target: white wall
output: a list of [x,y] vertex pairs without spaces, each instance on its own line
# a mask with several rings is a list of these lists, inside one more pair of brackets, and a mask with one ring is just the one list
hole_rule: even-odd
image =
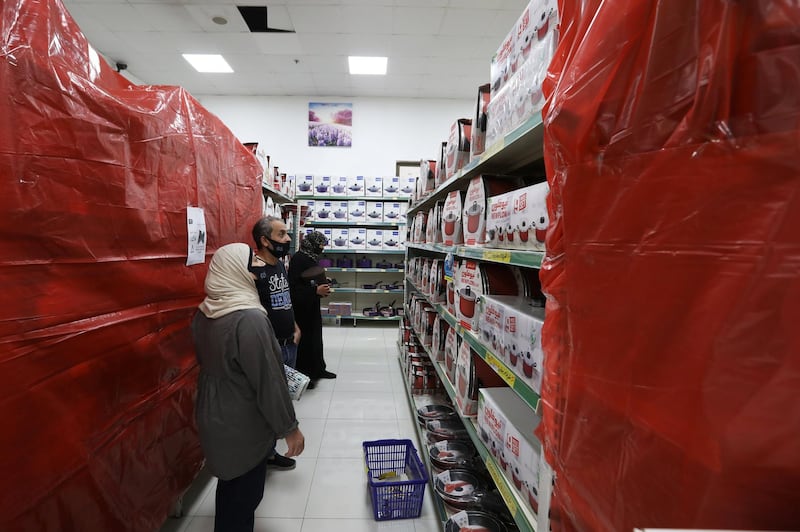
[[[366,98],[252,97],[228,96],[198,96],[198,100],[225,123],[242,142],[259,142],[259,152],[263,148],[271,158],[271,164],[289,175],[320,174],[347,175],[395,175],[395,161],[404,160],[436,159],[438,146],[447,139],[451,124],[459,118],[472,118],[475,102],[468,100],[438,100]],[[328,102],[353,102],[352,148],[307,146],[308,106],[309,101]]]

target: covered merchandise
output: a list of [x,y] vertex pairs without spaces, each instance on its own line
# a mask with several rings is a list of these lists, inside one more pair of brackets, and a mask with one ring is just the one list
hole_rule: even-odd
[[97,54],[58,0],[6,0],[0,4],[0,194],[0,313],[0,466],[6,486],[0,502],[0,530],[142,531],[159,529],[176,498],[190,485],[203,462],[193,418],[197,369],[188,325],[202,297],[206,265],[187,266],[187,205],[204,209],[206,229],[197,239],[206,241],[206,256],[225,243],[249,240],[248,231],[261,212],[261,168],[257,160],[215,116],[206,111],[182,88],[131,85]]
[[544,334],[543,440],[547,460],[555,470],[553,530],[631,531],[634,527],[787,530],[800,529],[800,400],[800,179],[800,5],[790,0],[658,0],[654,1],[588,0],[581,3],[561,2],[560,41],[545,84],[545,151],[549,184],[547,252],[542,271],[543,288],[548,297]]

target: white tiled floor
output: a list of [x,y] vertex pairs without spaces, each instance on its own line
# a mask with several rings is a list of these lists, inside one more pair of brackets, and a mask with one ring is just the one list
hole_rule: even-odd
[[[325,532],[332,531],[365,532],[437,532],[442,530],[427,487],[421,518],[378,522],[373,519],[361,447],[363,441],[398,437],[411,439],[419,450],[413,422],[397,360],[397,329],[393,327],[371,327],[360,324],[356,327],[324,327],[325,358],[329,369],[339,375],[336,380],[320,380],[316,389],[305,392],[295,408],[306,441],[305,452],[297,459],[298,467],[294,471],[268,473],[263,501],[256,511],[255,532]],[[167,520],[160,532],[213,532],[215,479],[203,471],[184,498],[185,518]],[[287,450],[283,441],[278,444],[279,453]]]

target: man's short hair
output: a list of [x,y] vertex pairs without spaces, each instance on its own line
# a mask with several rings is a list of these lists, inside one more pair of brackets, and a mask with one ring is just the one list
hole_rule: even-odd
[[256,244],[258,249],[262,249],[261,237],[263,236],[269,239],[272,233],[273,222],[278,221],[282,221],[278,218],[273,216],[265,216],[258,220],[254,225],[252,229],[252,236]]

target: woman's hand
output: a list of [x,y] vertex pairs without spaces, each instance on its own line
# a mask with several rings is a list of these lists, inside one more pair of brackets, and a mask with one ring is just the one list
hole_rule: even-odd
[[331,291],[330,285],[328,284],[317,285],[316,291],[317,295],[321,297],[326,297],[330,295]]

